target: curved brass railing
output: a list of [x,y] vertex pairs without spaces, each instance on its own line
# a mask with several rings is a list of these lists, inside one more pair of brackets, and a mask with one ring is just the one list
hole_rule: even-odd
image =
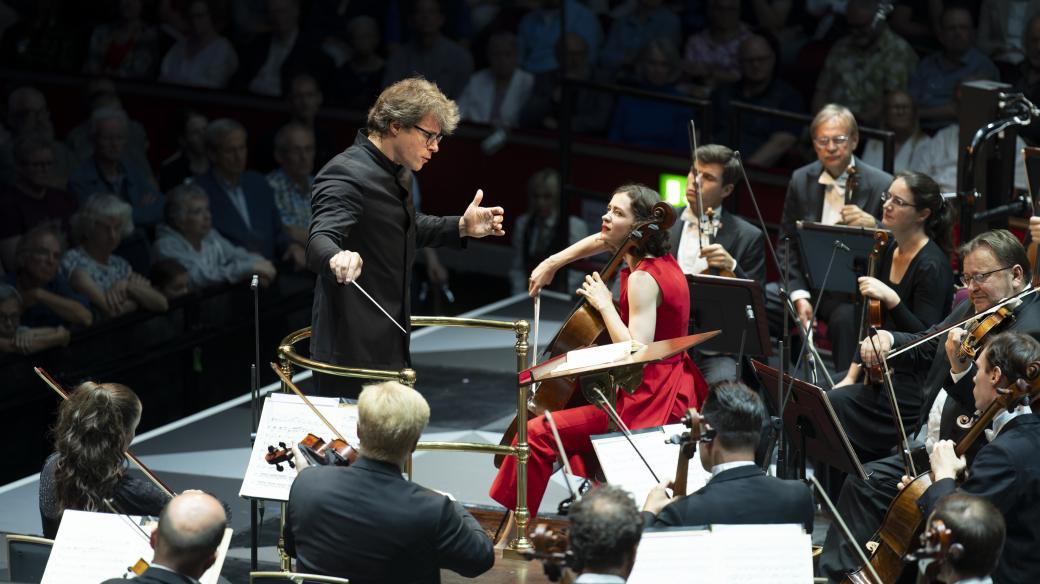
[[[526,537],[526,527],[530,515],[527,506],[527,463],[529,456],[529,447],[527,443],[527,406],[526,387],[517,384],[517,434],[515,446],[466,442],[419,442],[416,450],[478,452],[517,457],[517,503],[515,513],[518,536],[509,543],[509,549],[516,551],[532,549],[532,544]],[[414,387],[416,379],[415,371],[409,367],[396,371],[346,367],[323,362],[301,356],[295,350],[295,344],[311,336],[311,327],[295,331],[283,338],[279,345],[278,352],[280,368],[291,378],[293,365],[330,375],[378,380],[395,380]],[[410,322],[412,327],[440,326],[447,327],[481,328],[513,331],[516,337],[517,372],[527,369],[529,323],[525,320],[510,321],[470,318],[431,316],[412,316]],[[410,461],[406,472],[411,475]]]

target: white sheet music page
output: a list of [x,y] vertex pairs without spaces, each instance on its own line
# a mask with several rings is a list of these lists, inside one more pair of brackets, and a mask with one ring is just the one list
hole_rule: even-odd
[[[621,433],[613,433],[590,437],[608,483],[619,486],[632,493],[637,505],[641,508],[650,490],[657,484],[639,456]],[[667,438],[682,433],[686,428],[681,424],[672,424],[633,432],[632,439],[662,482],[674,478],[680,449],[679,445],[666,443]],[[703,487],[711,475],[704,470],[696,453],[688,463],[687,492],[691,493]]]
[[811,535],[804,533],[802,525],[792,524],[773,525],[716,525],[712,526],[717,561],[721,564],[722,582],[739,582],[747,584],[802,584],[812,581],[813,576]]
[[[329,429],[311,409],[295,394],[272,393],[264,401],[261,417],[246,473],[239,493],[240,497],[282,501],[287,501],[290,489],[298,471],[285,463],[281,464],[283,470],[279,472],[276,467],[267,463],[265,459],[269,445],[278,448],[281,441],[289,448],[304,438],[310,432],[328,441],[334,437]],[[309,400],[352,445],[358,444],[357,431],[357,405],[339,403],[339,398],[312,397],[307,396]]]
[[713,583],[736,582],[723,579],[714,556],[715,550],[710,531],[702,529],[698,530],[686,529],[678,530],[669,529],[657,531],[644,531],[639,545],[634,568],[628,579],[628,584],[689,584],[695,582]]
[[[155,524],[143,526],[142,517],[69,510],[64,513],[42,580],[42,584],[96,583],[112,578],[122,578],[138,560],[151,561],[153,554],[148,537]],[[216,584],[231,540],[232,529],[228,528],[218,549],[216,562],[205,572],[200,580],[204,584]]]

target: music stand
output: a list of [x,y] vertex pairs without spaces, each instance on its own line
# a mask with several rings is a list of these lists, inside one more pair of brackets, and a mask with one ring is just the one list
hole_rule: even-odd
[[[824,284],[826,278],[826,292],[859,296],[858,278],[866,273],[867,262],[875,243],[875,233],[879,231],[888,231],[883,229],[837,225],[826,225],[814,222],[798,221],[797,228],[802,264],[811,289],[818,291]],[[849,252],[834,254],[835,241],[839,241],[850,248]],[[826,275],[830,263],[830,274]],[[831,265],[832,254],[834,259]]]
[[[741,348],[741,334],[718,336],[699,345],[699,350],[736,354],[755,355],[768,357],[772,355],[772,345],[769,337],[761,283],[755,280],[705,275],[686,275],[690,293],[690,331],[709,330],[746,331],[743,348]],[[748,318],[749,312],[753,317],[753,322]]]
[[[792,377],[785,373],[783,377],[783,385],[791,393],[781,415],[790,437],[790,442],[798,451],[800,467],[804,471],[807,456],[862,479],[866,479],[866,474],[824,390],[819,387]],[[779,372],[775,369],[752,358],[752,365],[777,408],[783,403],[782,396],[776,394]]]

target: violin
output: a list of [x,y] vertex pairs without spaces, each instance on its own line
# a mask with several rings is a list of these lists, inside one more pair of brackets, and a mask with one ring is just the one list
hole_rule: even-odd
[[[546,347],[544,361],[579,348],[610,343],[611,339],[599,311],[589,305],[586,298],[582,296],[558,332]],[[618,272],[627,255],[640,252],[645,232],[659,232],[669,229],[675,221],[675,211],[668,203],[661,201],[653,206],[650,219],[636,223],[620,247],[600,273],[602,281],[607,282]],[[588,404],[575,378],[556,378],[541,383],[527,404],[532,416],[536,416],[547,410],[555,411]],[[503,445],[511,445],[516,434],[517,422],[515,417],[499,441]],[[495,455],[495,466],[500,467],[505,455]]]
[[[708,245],[714,244],[719,229],[721,229],[721,222],[716,216],[714,208],[709,207],[704,213],[705,221],[699,226],[702,238],[706,238]],[[727,269],[708,267],[708,274],[722,277],[733,278],[737,277],[732,270]],[[702,240],[702,249],[706,246]]]
[[[918,500],[933,482],[929,471],[920,474],[908,485],[898,492],[890,505],[880,528],[873,539],[878,545],[873,549],[869,561],[881,578],[884,584],[893,584],[898,581],[905,566],[904,558],[910,550],[911,543],[922,528],[924,519],[917,505]],[[1040,362],[1032,362],[1027,367],[1025,377],[1016,380],[1005,387],[997,390],[997,396],[963,438],[956,445],[955,452],[958,457],[965,455],[999,411],[1004,410],[1010,412],[1022,404],[1031,402],[1040,392]],[[876,584],[865,569],[861,567],[847,576],[841,584]]]
[[[344,439],[335,438],[328,442],[314,434],[308,433],[297,445],[301,454],[310,466],[348,466],[356,461],[359,455],[358,451]],[[280,449],[276,449],[272,446],[268,446],[268,452],[265,456],[265,462],[274,465],[280,473],[285,469],[280,464],[285,461],[291,468],[295,468],[294,454],[291,448],[287,448],[284,442],[279,442]]]
[[992,333],[1002,328],[1005,323],[1009,324],[1014,321],[1014,310],[1021,304],[1021,300],[1006,303],[1002,306],[982,319],[976,321],[967,328],[967,333],[962,340],[958,352],[959,358],[963,361],[975,358],[978,352],[984,345],[985,338]]
[[941,519],[933,519],[930,524],[920,536],[920,543],[921,547],[905,558],[909,562],[917,562],[921,560],[931,560],[923,572],[923,581],[927,583],[935,582],[947,559],[958,559],[964,554],[964,546],[959,543],[951,543],[953,533]]
[[[871,329],[881,329],[883,325],[881,307],[881,300],[864,296],[863,314],[861,320],[859,337],[860,342]],[[876,278],[881,255],[889,239],[889,233],[884,231],[876,231],[874,235],[875,243],[868,259],[867,272],[867,277]],[[878,386],[883,382],[883,373],[879,364],[866,366],[866,384]]]
[[697,442],[710,442],[715,437],[715,431],[706,424],[702,415],[694,408],[689,408],[680,422],[688,429],[680,435],[674,436],[666,442],[680,445],[680,452],[678,456],[676,472],[672,487],[673,497],[681,497],[687,494],[688,465],[696,450]]
[[549,528],[547,524],[538,524],[529,538],[533,549],[520,552],[526,560],[538,560],[542,562],[545,574],[551,582],[561,581],[567,584],[573,580],[573,575],[565,569],[574,566],[574,555],[569,549],[569,539],[567,533]]
[[856,167],[850,164],[846,170],[847,177],[846,179],[844,192],[845,204],[851,205],[854,198],[855,191],[858,186],[858,171]]

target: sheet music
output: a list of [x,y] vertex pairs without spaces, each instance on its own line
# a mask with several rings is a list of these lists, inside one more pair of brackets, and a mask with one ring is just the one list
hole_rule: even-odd
[[[590,437],[608,483],[619,486],[633,494],[637,505],[641,508],[649,492],[657,483],[636,452],[620,432]],[[679,445],[665,443],[667,439],[676,434],[681,434],[686,428],[681,424],[672,424],[633,432],[632,439],[662,482],[674,478],[680,449]],[[691,493],[703,487],[711,474],[704,470],[696,453],[688,463],[687,492]]]
[[[239,496],[278,501],[287,501],[290,489],[297,473],[296,469],[289,467],[287,463],[282,463],[282,473],[266,462],[265,457],[269,444],[279,448],[278,443],[283,442],[290,447],[311,432],[328,441],[334,437],[329,429],[311,409],[295,394],[272,393],[265,399],[256,437]],[[313,397],[307,396],[309,400],[352,445],[358,444],[357,431],[357,405],[341,404],[337,398]]]
[[714,555],[715,551],[709,530],[702,529],[698,530],[687,529],[675,530],[668,529],[660,531],[644,531],[638,548],[635,564],[627,582],[631,584],[688,584],[692,582],[731,582],[723,579]]
[[[66,584],[74,582],[99,582],[112,578],[118,578],[127,574],[128,568],[141,559],[151,562],[153,553],[148,536],[154,528],[154,524],[144,525],[143,517],[71,510],[63,512],[62,520],[42,580],[42,584]],[[217,551],[217,560],[203,575],[200,580],[204,584],[216,584],[229,547],[233,530],[228,528]],[[131,521],[143,526],[144,533],[134,526]]]
[[621,342],[568,351],[565,360],[552,369],[552,373],[605,364],[620,360],[638,349],[642,345],[633,341],[625,341]]

